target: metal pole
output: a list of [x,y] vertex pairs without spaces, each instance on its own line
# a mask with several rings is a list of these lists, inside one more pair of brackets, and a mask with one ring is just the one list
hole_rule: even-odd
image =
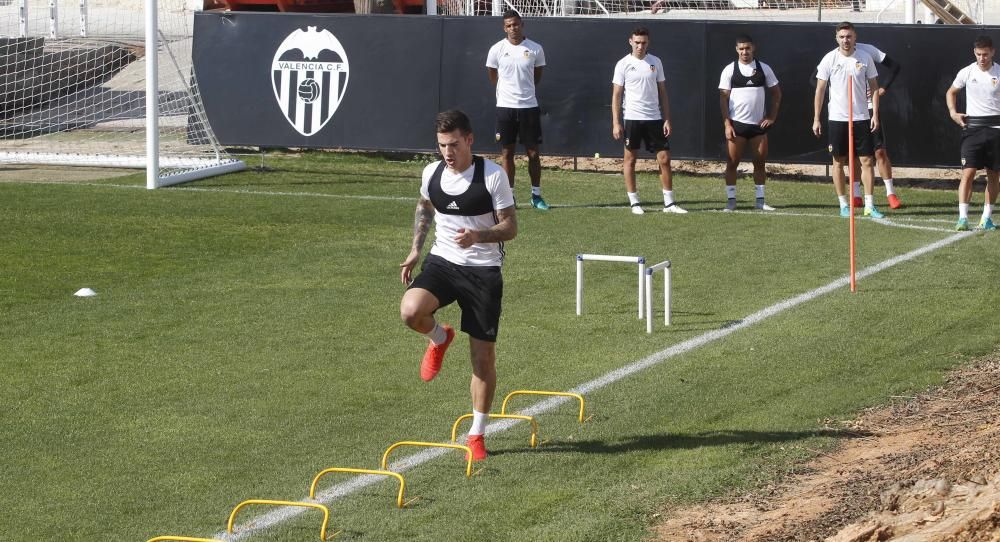
[[158,38],[157,4],[155,0],[146,0],[145,35],[146,89],[146,168],[147,189],[157,189],[159,163],[158,156],[158,52],[157,48]]
[[576,268],[577,275],[576,288],[576,315],[578,316],[582,314],[583,297],[583,258],[577,255]]

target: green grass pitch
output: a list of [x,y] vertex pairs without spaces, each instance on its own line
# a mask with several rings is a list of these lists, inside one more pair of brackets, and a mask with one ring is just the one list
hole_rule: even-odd
[[[314,474],[329,466],[376,468],[386,446],[401,440],[447,441],[453,420],[468,410],[468,342],[460,334],[438,379],[426,385],[418,379],[418,363],[426,342],[399,322],[399,265],[409,249],[421,162],[394,162],[370,156],[309,153],[268,157],[269,172],[249,172],[148,192],[140,175],[88,183],[0,183],[0,504],[3,540],[144,541],[157,535],[217,536],[234,505],[249,498],[304,500]],[[395,480],[385,480],[330,502],[332,528],[341,540],[403,541],[642,540],[663,505],[695,502],[766,483],[850,434],[827,428],[824,420],[847,419],[860,410],[938,384],[946,370],[995,347],[999,332],[994,291],[1000,268],[1000,233],[976,234],[863,279],[854,295],[843,287],[586,395],[589,422],[578,424],[573,402],[538,416],[542,446],[532,451],[524,423],[487,439],[493,455],[467,480],[459,453],[449,453],[405,472],[411,505],[395,509]],[[499,398],[516,389],[566,390],[842,277],[848,272],[847,222],[839,217],[829,183],[770,182],[767,199],[779,213],[713,213],[725,203],[721,179],[677,176],[675,193],[690,215],[629,214],[620,175],[545,170],[542,185],[553,210],[518,209],[520,235],[506,247],[504,312],[498,350]],[[900,188],[906,208],[887,214],[894,225],[858,220],[858,268],[863,269],[953,235],[955,192]],[[586,313],[574,316],[575,254],[644,255],[651,263],[670,258],[674,264],[673,325],[664,329],[658,276],[654,334],[637,319],[635,267],[587,262]],[[308,511],[245,539],[269,541],[315,540],[320,514]],[[640,175],[640,193],[649,210],[659,207],[658,181]],[[252,507],[239,514],[238,528],[273,510]],[[752,208],[752,184],[740,180],[740,207]],[[527,202],[526,168],[520,163],[517,196]],[[350,481],[349,475],[331,475],[320,490]],[[98,292],[92,299],[71,296],[83,286]],[[450,306],[439,317],[454,324],[459,312]],[[533,398],[518,398],[515,411],[535,403]]]

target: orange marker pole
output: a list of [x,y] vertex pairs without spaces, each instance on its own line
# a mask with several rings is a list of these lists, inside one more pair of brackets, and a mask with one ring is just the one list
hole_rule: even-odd
[[850,250],[850,289],[852,293],[856,292],[856,277],[855,244],[856,240],[855,233],[855,210],[853,192],[853,188],[855,180],[855,144],[853,124],[853,84],[854,78],[852,76],[848,78],[848,90],[847,94],[849,106],[848,111],[849,123],[848,127],[849,145],[849,158],[848,165],[849,175],[848,196],[850,208],[849,238]]

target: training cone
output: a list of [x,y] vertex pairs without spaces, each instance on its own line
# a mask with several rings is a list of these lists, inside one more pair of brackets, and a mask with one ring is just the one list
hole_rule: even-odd
[[90,297],[95,296],[98,294],[90,288],[82,288],[73,294],[73,295],[77,297]]

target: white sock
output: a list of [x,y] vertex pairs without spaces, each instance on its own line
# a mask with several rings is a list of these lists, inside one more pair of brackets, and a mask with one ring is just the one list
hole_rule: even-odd
[[983,214],[982,216],[982,220],[991,219],[993,209],[991,204],[987,203],[988,204],[984,204]]
[[883,179],[884,185],[885,183],[886,192],[887,196],[895,194],[893,184],[893,179]]
[[764,198],[765,196],[765,185],[761,184],[759,185],[755,185],[755,190],[756,198]]
[[969,203],[959,203],[959,219],[967,219],[968,217]]
[[872,209],[874,206],[874,199],[873,195],[865,195],[864,198],[864,207],[867,209]]
[[673,192],[672,190],[663,190],[664,206],[669,206],[674,203]]
[[439,323],[435,323],[435,327],[429,332],[425,334],[434,344],[443,344],[447,339],[447,333],[443,327]]
[[737,192],[737,188],[735,185],[731,186],[727,185],[725,188],[727,199],[735,199],[736,197]]
[[849,206],[848,197],[846,196],[838,196],[838,198],[839,204],[841,208],[847,207]]
[[472,425],[469,431],[469,435],[480,435],[484,434],[487,421],[488,421],[488,413],[484,413],[474,410],[473,411],[473,420]]
[[541,191],[540,186],[538,187],[532,186],[531,188],[531,192],[533,196],[539,196],[541,195]]
[[627,192],[627,194],[629,201],[630,205],[636,205],[640,203],[638,193],[636,192]]
[[854,197],[862,197],[861,183],[857,181],[853,183],[853,191]]

